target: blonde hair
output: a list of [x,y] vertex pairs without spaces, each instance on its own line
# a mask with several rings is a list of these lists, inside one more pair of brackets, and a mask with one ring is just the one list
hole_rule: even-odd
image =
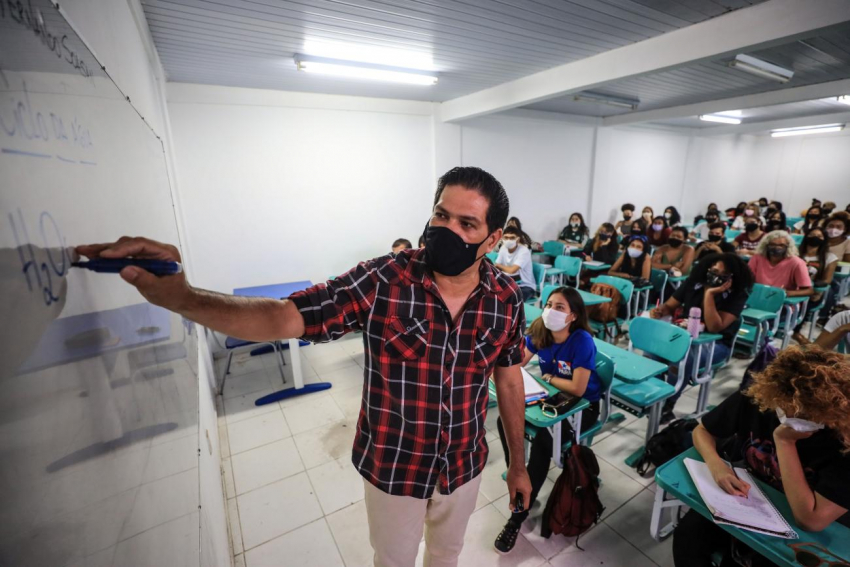
[[798,417],[823,424],[837,433],[846,453],[850,451],[850,357],[813,345],[804,347],[790,346],[780,352],[776,358],[762,372],[753,374],[754,382],[744,393],[755,401],[761,411],[773,411],[778,407],[787,412],[792,411]]
[[799,257],[799,252],[795,242],[790,233],[784,230],[776,230],[766,234],[759,242],[756,253],[763,256],[766,256],[767,247],[774,241],[780,238],[786,239],[788,243],[787,257]]

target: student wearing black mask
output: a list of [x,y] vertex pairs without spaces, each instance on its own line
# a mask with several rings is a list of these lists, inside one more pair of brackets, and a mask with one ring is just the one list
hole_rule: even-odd
[[775,209],[768,213],[766,219],[765,228],[765,232],[771,232],[775,230],[783,230],[788,231],[785,214],[780,210]]
[[755,253],[761,240],[765,234],[761,229],[761,221],[756,217],[748,219],[744,227],[744,232],[736,237],[734,241],[738,254],[742,255],[751,256]]
[[[814,287],[831,286],[839,258],[829,250],[829,244],[823,229],[816,227],[807,232],[800,247],[800,256],[806,264]],[[803,321],[795,327],[793,337],[799,344],[808,344],[809,342],[801,333]],[[814,293],[809,300],[808,310],[816,307],[822,303],[824,293]]]
[[[707,332],[720,334],[724,337],[716,342],[713,357],[714,362],[728,359],[731,353],[732,343],[740,327],[740,316],[753,285],[753,277],[745,262],[734,254],[713,254],[703,258],[688,278],[665,303],[649,312],[651,317],[656,318],[671,316],[674,321],[682,320],[686,322],[691,307],[701,308],[701,320]],[[662,424],[673,419],[673,408],[685,385],[684,380],[676,394],[665,402],[662,414]],[[691,375],[695,356],[691,353],[686,361],[686,377]],[[675,385],[678,381],[678,375],[672,371],[668,375],[667,382]],[[707,361],[708,350],[703,348],[699,365],[704,365]]]
[[704,218],[705,222],[699,224],[691,231],[691,241],[702,241],[707,240],[710,229],[710,225],[719,221],[719,215],[717,211],[709,209]]
[[668,238],[667,243],[657,248],[652,258],[652,268],[666,271],[676,276],[687,275],[690,271],[691,266],[693,262],[695,253],[693,248],[685,243],[687,236],[687,230],[682,227],[674,227]]
[[695,249],[695,261],[700,261],[704,256],[714,253],[735,253],[735,246],[726,240],[725,235],[726,225],[721,222],[716,222],[708,225],[709,231],[707,235],[707,239],[699,243]]
[[627,236],[630,234],[631,228],[633,222],[635,207],[632,203],[626,203],[622,205],[621,210],[623,220],[618,221],[615,226],[617,234],[623,236]]
[[607,264],[613,264],[617,257],[619,246],[617,242],[615,228],[611,223],[603,223],[597,231],[593,239],[586,244],[583,250],[586,259],[590,259]]
[[794,234],[804,234],[816,226],[821,226],[824,219],[820,205],[814,205],[809,208],[803,220],[794,224]]

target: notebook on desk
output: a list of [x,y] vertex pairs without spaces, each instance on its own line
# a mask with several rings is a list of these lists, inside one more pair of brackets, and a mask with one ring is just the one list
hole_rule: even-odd
[[740,479],[748,483],[751,487],[747,498],[731,495],[718,486],[706,464],[686,457],[684,463],[702,499],[716,523],[729,525],[764,534],[787,539],[797,539],[798,535],[762,491],[746,470],[741,468],[733,468]]
[[526,369],[521,367],[524,385],[525,395],[525,400],[526,404],[532,403],[544,398],[548,397],[548,392],[537,380],[530,375]]
[[600,261],[591,260],[587,260],[583,263],[587,266],[594,266],[592,267],[600,266],[604,265],[604,263]]

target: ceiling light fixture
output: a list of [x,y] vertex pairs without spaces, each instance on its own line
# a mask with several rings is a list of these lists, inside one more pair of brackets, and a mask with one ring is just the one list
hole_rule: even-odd
[[308,73],[345,78],[399,83],[426,86],[430,86],[439,82],[436,74],[403,68],[347,61],[297,54],[295,58],[295,63],[298,70]]
[[589,102],[608,105],[621,108],[627,108],[631,110],[636,110],[640,102],[639,100],[586,91],[577,94],[573,97],[575,101]]
[[771,137],[783,137],[800,135],[817,134],[836,132],[838,132],[844,129],[845,124],[826,124],[822,125],[791,128],[771,130]]
[[751,56],[744,54],[738,54],[733,60],[728,63],[729,67],[736,68],[754,75],[784,83],[790,81],[795,72]]
[[732,124],[736,125],[741,124],[741,119],[723,115],[719,114],[710,114],[706,115],[699,115],[699,119],[703,121],[714,122],[728,124]]
[[850,105],[850,95],[843,95],[836,97],[837,102],[847,105]]
[[426,51],[418,51],[378,46],[360,43],[351,43],[320,39],[308,39],[303,43],[303,51],[304,55],[362,63],[372,64],[424,71],[437,71],[434,65],[432,54]]

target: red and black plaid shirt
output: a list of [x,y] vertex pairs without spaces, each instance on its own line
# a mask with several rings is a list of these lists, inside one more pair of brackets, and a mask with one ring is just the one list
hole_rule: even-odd
[[363,331],[365,354],[363,398],[351,460],[364,478],[388,494],[430,499],[437,482],[441,493],[448,494],[477,476],[484,467],[488,453],[484,425],[488,402],[488,379],[496,364],[507,367],[522,362],[525,321],[521,292],[511,278],[494,268],[488,260],[481,263],[479,284],[454,323],[424,262],[424,249],[406,251],[364,262],[340,277],[291,296],[305,320],[305,339],[320,343],[334,340],[353,330]]

